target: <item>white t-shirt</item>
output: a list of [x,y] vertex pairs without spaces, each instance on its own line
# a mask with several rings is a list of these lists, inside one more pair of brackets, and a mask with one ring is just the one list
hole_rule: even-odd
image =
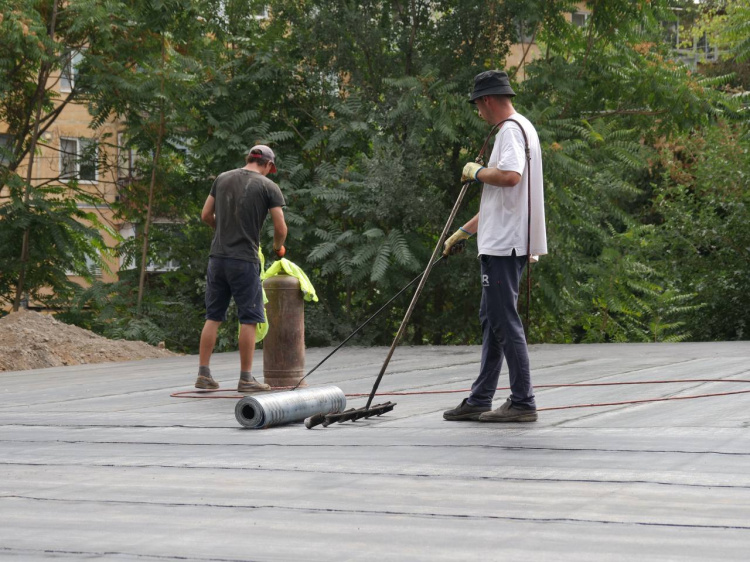
[[[506,256],[511,255],[514,249],[518,256],[527,256],[528,178],[528,170],[526,164],[524,137],[518,125],[513,122],[505,122],[497,134],[488,165],[489,168],[497,168],[503,171],[514,171],[522,175],[520,182],[512,187],[501,187],[488,184],[484,184],[480,205],[478,231],[478,251],[480,255]],[[531,158],[531,254],[536,256],[547,254],[544,206],[543,179],[541,149],[539,139],[535,129],[529,120],[515,112],[511,117],[520,123],[528,138]]]

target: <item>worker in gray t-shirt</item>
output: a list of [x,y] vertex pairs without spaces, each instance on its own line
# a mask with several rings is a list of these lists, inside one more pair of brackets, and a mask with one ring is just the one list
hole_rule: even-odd
[[267,215],[271,215],[274,228],[273,249],[278,257],[284,257],[287,229],[282,209],[285,203],[280,187],[265,176],[276,171],[274,151],[264,145],[256,145],[247,154],[245,167],[219,174],[214,182],[201,214],[201,219],[215,229],[209,256],[206,293],[206,321],[201,335],[199,372],[195,387],[202,389],[216,389],[220,385],[212,378],[209,366],[219,327],[225,319],[230,299],[234,298],[240,322],[239,348],[241,365],[238,392],[270,390],[270,386],[256,381],[251,372],[255,343],[256,325],[265,321],[260,275],[259,244],[260,230]]

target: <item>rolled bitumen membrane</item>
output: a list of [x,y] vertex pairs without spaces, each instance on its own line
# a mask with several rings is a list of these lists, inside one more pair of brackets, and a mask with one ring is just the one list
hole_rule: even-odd
[[300,422],[313,415],[343,412],[346,407],[346,398],[344,392],[335,385],[315,388],[308,388],[291,391],[278,392],[254,396],[247,396],[238,401],[235,408],[235,415],[238,422],[246,428],[259,429],[290,423]]

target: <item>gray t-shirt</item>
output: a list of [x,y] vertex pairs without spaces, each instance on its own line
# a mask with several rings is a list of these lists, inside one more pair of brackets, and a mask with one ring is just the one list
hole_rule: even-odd
[[238,259],[254,263],[259,263],[258,252],[260,229],[270,208],[285,206],[285,200],[278,185],[261,174],[241,168],[222,173],[215,179],[210,193],[215,199],[216,228],[209,256]]

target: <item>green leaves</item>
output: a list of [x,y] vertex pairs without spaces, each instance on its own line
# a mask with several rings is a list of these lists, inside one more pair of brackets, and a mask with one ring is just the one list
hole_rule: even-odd
[[646,341],[677,340],[699,334],[688,318],[706,313],[698,289],[674,276],[673,269],[684,267],[665,258],[664,247],[675,231],[659,227],[661,209],[652,207],[651,198],[660,192],[657,151],[671,138],[714,127],[711,120],[736,114],[737,108],[719,90],[727,78],[706,79],[673,61],[659,35],[658,18],[665,16],[658,5],[652,9],[643,2],[591,2],[586,5],[593,12],[584,27],[558,26],[558,36],[542,33],[550,55],[527,66],[528,79],[520,86],[518,101],[529,107],[520,109],[536,124],[543,144],[547,220],[550,256],[541,260],[535,274],[538,284],[535,310],[542,316],[532,328],[532,337],[562,341]]
[[367,279],[368,271],[370,281],[375,282],[383,281],[391,268],[401,266],[412,272],[417,265],[415,258],[408,245],[406,236],[399,229],[394,229],[387,233],[376,227],[359,234],[351,230],[343,232],[338,231],[330,232],[318,229],[315,234],[324,241],[314,247],[308,258],[312,264],[321,263],[321,274],[325,276],[337,273],[349,278],[352,285]]
[[747,339],[749,296],[750,287],[750,234],[746,225],[750,223],[750,192],[748,188],[750,175],[750,145],[741,126],[723,124],[702,130],[699,134],[681,136],[662,148],[661,156],[664,169],[664,189],[655,197],[654,206],[662,220],[660,228],[665,244],[664,257],[665,267],[671,271],[676,284],[685,291],[696,293],[700,308],[685,310],[680,318],[696,339]]
[[[746,337],[747,251],[747,139],[746,98],[726,96],[724,89],[738,85],[738,75],[704,76],[677,63],[662,38],[661,20],[671,17],[666,2],[615,0],[585,2],[590,15],[582,27],[568,21],[581,3],[542,0],[480,3],[463,0],[412,2],[159,0],[129,2],[84,0],[65,5],[60,31],[68,35],[51,52],[44,17],[26,0],[13,0],[0,25],[11,46],[0,54],[0,117],[17,129],[27,124],[38,66],[19,66],[19,53],[59,69],[62,49],[88,45],[77,95],[91,104],[94,127],[117,115],[125,119],[131,142],[141,153],[139,178],[123,188],[119,218],[142,224],[147,206],[147,179],[155,172],[154,214],[179,222],[153,233],[151,256],[179,260],[180,271],[151,276],[143,310],[149,322],[116,320],[131,313],[133,284],[125,271],[117,294],[97,285],[81,300],[107,318],[97,328],[128,337],[171,337],[187,350],[201,321],[203,271],[211,232],[196,219],[214,176],[242,164],[246,148],[262,141],[277,152],[277,182],[285,194],[289,257],[310,273],[322,302],[308,316],[315,344],[329,344],[377,307],[423,268],[458,192],[461,167],[475,157],[488,127],[466,101],[475,73],[504,66],[517,23],[538,31],[539,57],[508,73],[526,80],[515,85],[517,109],[535,124],[542,142],[550,255],[535,266],[530,341],[674,341],[685,338]],[[417,343],[477,343],[478,264],[470,250],[435,270],[414,314],[407,340]],[[34,206],[23,205],[23,180],[11,168],[3,176],[17,193],[4,205],[3,250],[18,244],[18,232],[33,227],[47,248],[66,248],[59,259],[33,271],[64,278],[66,259],[81,273],[100,242],[75,225],[85,215],[68,203],[48,201],[53,192],[34,195]],[[400,302],[364,342],[388,344],[407,304]],[[726,4],[739,15],[730,23],[737,56],[744,52],[745,0]],[[477,193],[471,194],[455,222],[461,225],[478,211]],[[8,251],[0,287],[9,287],[18,250]],[[28,149],[28,137],[10,147],[16,163]],[[164,149],[155,169],[152,161],[160,129]],[[61,102],[52,92],[41,100],[46,112]],[[123,255],[140,254],[132,241],[119,248]],[[237,336],[228,329],[221,344],[231,348]],[[268,247],[272,228],[266,223],[261,242]],[[268,6],[270,19],[253,17]],[[180,323],[178,305],[190,319]]]
[[88,263],[107,268],[105,258],[108,254],[102,234],[109,231],[109,235],[114,235],[98,218],[96,214],[79,209],[78,202],[92,201],[90,197],[74,189],[55,187],[30,187],[29,192],[29,205],[23,203],[25,184],[18,177],[9,184],[10,200],[0,207],[0,272],[0,301],[13,302],[20,267],[20,253],[24,231],[28,230],[32,235],[26,271],[26,287],[30,298],[36,301],[50,304],[63,303],[72,296],[75,286],[66,276],[73,274],[91,280]]

